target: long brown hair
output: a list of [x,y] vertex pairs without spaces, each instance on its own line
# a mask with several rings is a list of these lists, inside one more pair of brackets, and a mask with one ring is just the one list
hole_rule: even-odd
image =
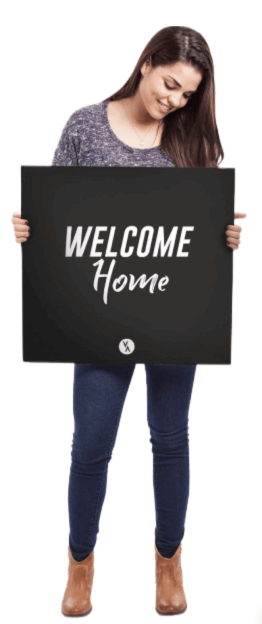
[[188,27],[170,26],[162,29],[154,35],[143,50],[131,75],[122,88],[105,100],[119,100],[123,98],[131,97],[135,94],[142,76],[140,70],[143,64],[150,58],[152,67],[164,66],[178,62],[184,62],[197,69],[202,74],[202,79],[196,92],[189,100],[185,106],[164,116],[164,127],[161,139],[161,148],[177,167],[217,167],[220,156],[222,161],[225,156],[221,145],[215,118],[215,100],[214,67],[208,44],[200,33]]

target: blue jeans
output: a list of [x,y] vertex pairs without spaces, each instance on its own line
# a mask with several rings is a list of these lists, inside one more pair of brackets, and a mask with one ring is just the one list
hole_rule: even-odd
[[[73,405],[75,426],[73,437],[68,495],[70,532],[69,543],[74,558],[79,561],[87,557],[94,548],[99,530],[99,521],[106,490],[108,466],[115,442],[121,414],[127,391],[135,368],[135,364],[97,364],[74,364],[74,377]],[[182,540],[189,493],[189,460],[188,415],[196,365],[151,365],[146,365],[147,397],[147,418],[150,431],[153,457],[153,481],[156,517],[155,540],[161,556],[171,557]]]

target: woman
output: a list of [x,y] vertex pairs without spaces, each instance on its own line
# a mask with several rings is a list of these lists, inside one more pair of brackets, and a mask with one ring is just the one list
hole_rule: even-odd
[[[184,27],[168,27],[161,30],[151,39],[142,53],[131,76],[122,88],[109,98],[99,103],[84,107],[72,114],[65,126],[53,159],[52,165],[89,166],[218,167],[218,160],[224,157],[215,120],[214,68],[209,48],[204,38],[194,30]],[[99,521],[106,490],[108,464],[111,458],[123,405],[134,370],[135,364],[109,365],[74,364],[74,394],[73,399],[75,424],[69,485],[69,511],[70,529],[68,550],[69,558],[69,576],[62,603],[62,612],[66,615],[84,615],[91,611],[91,594],[94,570],[94,549],[99,529]],[[181,552],[189,489],[188,411],[196,369],[196,365],[146,365],[148,416],[153,455],[153,478],[156,512],[155,546],[156,568],[156,610],[161,614],[182,613],[187,605],[182,581]],[[24,243],[30,234],[28,222],[15,212],[12,219],[17,242]],[[241,226],[229,224],[225,233],[225,243],[232,249],[239,248]],[[237,212],[235,218],[246,216]]]

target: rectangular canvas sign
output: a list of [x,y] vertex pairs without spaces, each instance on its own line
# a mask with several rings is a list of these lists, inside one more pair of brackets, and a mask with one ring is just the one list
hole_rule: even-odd
[[229,224],[234,224],[235,169],[193,168],[21,166],[22,218],[28,219],[32,234],[22,245],[22,260],[23,362],[38,362],[190,364],[231,364],[232,297],[233,277],[233,250],[226,245],[225,230]]

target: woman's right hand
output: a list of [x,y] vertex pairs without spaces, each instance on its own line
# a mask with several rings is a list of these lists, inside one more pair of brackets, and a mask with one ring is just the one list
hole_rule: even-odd
[[16,242],[21,243],[25,242],[30,234],[30,228],[28,224],[28,221],[24,219],[21,219],[21,214],[19,213],[13,213],[12,220],[13,225],[14,223],[14,230],[16,241]]

